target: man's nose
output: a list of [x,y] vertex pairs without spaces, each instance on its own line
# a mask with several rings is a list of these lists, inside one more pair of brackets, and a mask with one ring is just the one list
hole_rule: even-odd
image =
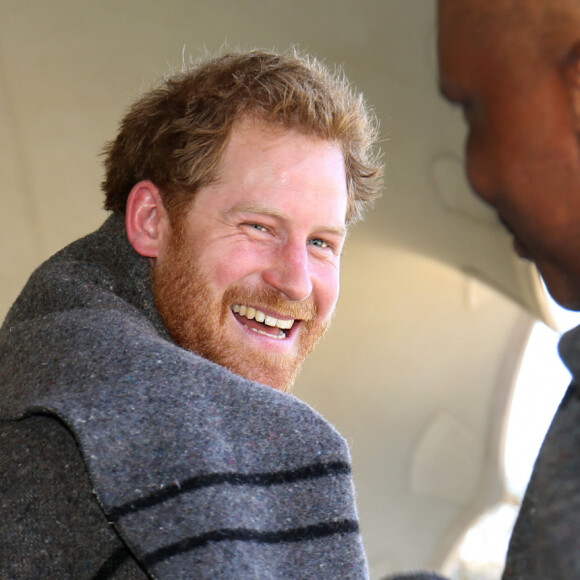
[[288,243],[278,249],[272,257],[272,262],[263,271],[262,276],[264,281],[271,286],[283,293],[288,300],[297,301],[302,301],[310,296],[313,288],[310,271],[309,256],[308,250],[306,244],[298,243]]

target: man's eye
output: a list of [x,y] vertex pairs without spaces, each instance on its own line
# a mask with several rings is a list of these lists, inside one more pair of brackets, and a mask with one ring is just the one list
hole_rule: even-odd
[[250,227],[259,231],[266,232],[268,231],[268,228],[265,226],[260,224],[252,223],[247,225],[251,226]]
[[316,238],[318,239],[314,239],[310,240],[310,244],[322,248],[328,248],[330,247],[328,243],[326,241]]

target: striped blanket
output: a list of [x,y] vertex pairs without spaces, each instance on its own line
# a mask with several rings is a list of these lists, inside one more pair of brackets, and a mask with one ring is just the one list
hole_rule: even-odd
[[122,218],[112,215],[98,231],[71,245],[39,267],[10,311],[0,333],[0,475],[5,513],[0,532],[0,577],[70,578],[213,578],[356,579],[368,576],[356,515],[348,449],[342,437],[317,413],[294,397],[246,380],[209,361],[180,348],[171,341],[155,309],[149,283],[149,265],[127,242]]

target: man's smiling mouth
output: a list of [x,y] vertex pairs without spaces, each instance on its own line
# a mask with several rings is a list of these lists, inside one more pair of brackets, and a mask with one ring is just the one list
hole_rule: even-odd
[[230,309],[237,315],[236,317],[241,323],[249,329],[257,333],[276,339],[285,339],[289,330],[293,327],[295,319],[279,319],[266,314],[260,310],[253,307],[242,304],[233,304]]

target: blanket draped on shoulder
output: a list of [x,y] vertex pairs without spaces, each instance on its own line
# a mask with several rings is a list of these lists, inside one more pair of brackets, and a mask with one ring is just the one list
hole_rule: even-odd
[[11,421],[38,415],[55,417],[73,435],[85,463],[99,506],[141,568],[152,577],[162,579],[191,578],[367,578],[367,568],[357,521],[348,448],[342,437],[318,414],[297,398],[249,381],[172,343],[157,313],[150,288],[149,263],[127,243],[122,217],[112,215],[98,231],[70,245],[38,268],[9,313],[0,333],[0,420]]

